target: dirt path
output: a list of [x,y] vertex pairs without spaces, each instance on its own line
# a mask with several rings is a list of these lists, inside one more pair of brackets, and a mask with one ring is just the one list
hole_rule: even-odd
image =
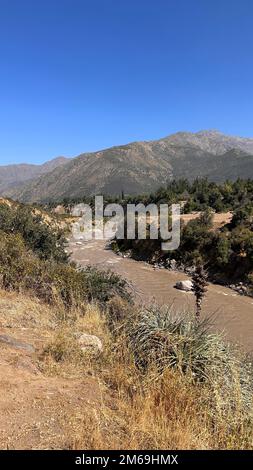
[[[168,271],[164,269],[153,270],[153,267],[143,262],[134,261],[134,260],[120,257],[111,251],[107,249],[104,241],[96,240],[91,240],[93,241],[78,243],[70,241],[69,248],[72,253],[72,259],[83,266],[88,265],[94,265],[100,268],[111,269],[127,279],[132,284],[137,299],[142,302],[149,303],[153,301],[163,304],[173,304],[176,309],[192,309],[194,304],[193,294],[179,291],[174,288],[175,282],[183,279],[187,279],[187,276],[181,273]],[[220,331],[224,331],[228,339],[236,342],[242,344],[247,351],[253,352],[253,299],[248,297],[241,296],[229,289],[218,285],[210,284],[207,297],[204,303],[203,311],[205,315],[213,315],[213,322],[216,330]]]
[[[102,398],[99,381],[82,370],[80,374],[76,373],[74,365],[68,367],[68,374],[61,375],[54,373],[50,374],[45,372],[39,359],[41,351],[53,335],[56,326],[53,322],[51,308],[34,299],[14,293],[10,293],[0,290],[0,337],[8,337],[13,341],[9,343],[0,340],[0,450],[13,449],[65,449],[72,448],[75,434],[75,427],[79,422],[79,417],[98,409],[101,405]],[[12,342],[30,345],[29,349],[15,347]],[[103,394],[103,400],[107,400],[107,394]]]

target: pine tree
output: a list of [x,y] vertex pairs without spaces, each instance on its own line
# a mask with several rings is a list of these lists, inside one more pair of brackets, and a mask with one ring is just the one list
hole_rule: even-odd
[[196,300],[196,317],[198,321],[200,318],[202,303],[204,297],[207,291],[207,274],[205,270],[204,269],[202,264],[198,264],[195,269],[194,274],[193,272],[192,279],[193,285],[192,289],[194,293]]

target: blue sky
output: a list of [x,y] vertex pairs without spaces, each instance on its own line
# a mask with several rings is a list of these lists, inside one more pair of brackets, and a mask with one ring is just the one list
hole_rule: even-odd
[[59,155],[73,156],[85,151],[91,151],[136,140],[146,140],[158,138],[180,130],[195,131],[208,128],[216,128],[228,133],[253,137],[253,0],[39,0],[0,0],[0,164],[27,162],[40,163]]

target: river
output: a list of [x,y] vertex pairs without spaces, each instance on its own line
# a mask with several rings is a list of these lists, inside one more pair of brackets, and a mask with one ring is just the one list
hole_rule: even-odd
[[[106,242],[101,240],[97,240],[78,242],[70,240],[69,245],[69,249],[71,253],[71,258],[81,266],[93,265],[101,269],[110,269],[124,277],[129,282],[132,287],[136,301],[147,304],[154,303],[173,305],[174,311],[192,311],[194,308],[194,294],[181,291],[174,288],[176,281],[188,279],[186,275],[175,271],[171,271],[164,269],[156,269],[144,262],[138,261],[128,258],[120,257],[109,249]],[[253,298],[242,296],[228,288],[210,283],[206,297],[203,302],[202,314],[205,316],[211,316],[212,327],[217,331],[222,331],[228,340],[241,344],[246,351],[253,352]]]

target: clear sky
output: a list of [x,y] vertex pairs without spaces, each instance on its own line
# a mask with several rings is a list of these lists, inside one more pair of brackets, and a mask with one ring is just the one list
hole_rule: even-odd
[[0,164],[27,162],[40,163],[59,155],[73,156],[85,151],[91,151],[136,140],[148,140],[162,137],[178,130],[196,131],[201,129],[216,128],[227,133],[253,136],[253,0],[0,0]]

